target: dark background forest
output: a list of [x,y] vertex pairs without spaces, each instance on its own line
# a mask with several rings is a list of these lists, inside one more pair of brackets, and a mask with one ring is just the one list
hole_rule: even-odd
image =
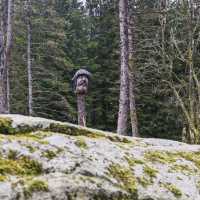
[[[28,16],[25,1],[15,0],[13,12],[13,28],[12,45],[9,74],[10,84],[10,109],[11,113],[29,114],[28,107],[27,51],[27,23],[31,28],[31,52],[33,95],[33,115],[68,122],[77,123],[76,104],[76,96],[73,90],[72,78],[77,69],[84,68],[92,73],[87,100],[87,121],[89,127],[116,132],[118,112],[120,75],[119,21],[117,0],[87,0],[85,4],[76,0],[32,0]],[[137,0],[132,8],[135,21],[135,36],[136,50],[134,68],[135,81],[136,85],[135,91],[137,115],[140,135],[144,137],[157,137],[180,140],[184,126],[188,123],[180,104],[184,102],[186,109],[190,104],[190,98],[192,95],[192,105],[198,122],[200,105],[196,90],[200,87],[194,83],[198,79],[200,62],[199,3],[194,1],[194,18],[190,20],[190,7],[187,1],[182,0],[168,1],[167,6],[163,10],[159,0]],[[190,82],[191,92],[188,93],[189,67],[189,62],[192,62],[192,69],[196,79]],[[194,31],[191,36],[191,25]],[[190,43],[190,38],[195,42]],[[188,56],[192,54],[192,59]],[[131,125],[128,130],[131,131]],[[176,95],[177,90],[179,95]]]

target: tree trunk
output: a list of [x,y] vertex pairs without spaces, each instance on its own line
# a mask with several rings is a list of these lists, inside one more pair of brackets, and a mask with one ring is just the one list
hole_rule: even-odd
[[129,83],[128,78],[129,80],[128,73],[128,64],[129,56],[128,37],[128,1],[126,0],[119,0],[119,8],[120,38],[121,58],[121,63],[120,82],[120,96],[119,103],[118,122],[117,133],[123,135],[127,135],[127,125],[129,106]]
[[158,3],[160,3],[160,10],[161,14],[160,14],[159,18],[161,29],[161,44],[162,60],[162,66],[164,70],[167,66],[166,65],[166,54],[165,49],[166,49],[165,45],[166,41],[165,35],[166,27],[167,11],[167,0],[162,0]]
[[10,91],[9,74],[9,67],[10,57],[12,41],[12,25],[13,7],[13,0],[8,0],[7,3],[7,16],[6,39],[5,57],[5,61],[6,77],[7,81],[6,79],[6,99],[7,97],[6,102],[7,111],[9,114],[10,110]]
[[77,99],[78,115],[78,125],[82,126],[86,126],[86,118],[85,103],[85,95],[77,94]]
[[[194,36],[193,32],[194,14],[194,2],[195,1],[191,0],[189,2],[189,6],[188,25],[188,55],[187,60],[189,75],[188,93],[189,107],[189,111],[191,120],[194,125],[196,125],[195,120],[195,100],[196,92],[194,86],[194,82],[193,78],[194,68],[193,56],[194,52]],[[196,132],[195,132],[191,129],[189,129],[189,135],[191,135],[191,143],[196,144],[199,142],[199,135],[198,131]]]
[[31,21],[30,17],[31,13],[30,14],[31,10],[31,1],[29,0],[27,2],[27,64],[28,80],[28,111],[30,116],[34,115],[33,114],[33,109],[32,107],[33,103],[32,86],[32,70],[31,53],[31,31],[32,33],[31,26]]
[[6,113],[7,113],[7,77],[6,60],[6,51],[5,44],[6,26],[6,7],[7,9],[6,2],[4,1],[2,1],[1,14],[0,31],[0,112],[1,114]]
[[136,109],[135,96],[135,75],[134,77],[135,69],[135,30],[135,26],[134,17],[131,13],[133,12],[129,12],[129,19],[128,25],[129,27],[128,31],[129,41],[129,97],[130,115],[132,131],[132,136],[137,137],[139,137],[138,126],[138,122]]
[[5,59],[4,42],[4,35],[3,30],[3,26],[1,23],[0,39],[0,114],[6,113],[6,93],[5,76]]

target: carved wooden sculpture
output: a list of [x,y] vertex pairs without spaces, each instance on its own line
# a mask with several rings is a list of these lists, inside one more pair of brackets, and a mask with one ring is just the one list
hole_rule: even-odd
[[88,88],[89,78],[91,77],[91,73],[84,69],[79,69],[75,74],[72,80],[73,80],[75,88],[75,92],[77,96],[77,100],[78,116],[78,124],[82,126],[86,126],[86,117],[85,100],[85,96],[86,96],[88,92]]

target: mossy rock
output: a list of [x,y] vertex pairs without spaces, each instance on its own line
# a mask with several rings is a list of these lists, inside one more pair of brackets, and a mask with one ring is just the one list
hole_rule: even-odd
[[137,188],[136,179],[133,172],[132,173],[131,169],[124,166],[122,166],[118,164],[113,164],[109,166],[108,170],[111,176],[117,180],[118,182],[119,180],[119,187],[120,187],[125,190],[131,194],[131,196],[135,195],[136,197],[137,193]]
[[200,146],[194,146],[174,141],[155,139],[138,139],[130,137],[121,136],[116,134],[78,126],[73,124],[60,122],[46,119],[16,115],[0,115],[0,199],[9,200],[42,200],[40,199],[57,200],[67,199],[76,200],[102,200],[106,199],[113,200],[158,200],[162,199],[177,200],[195,200],[200,199]]
[[26,185],[24,189],[24,196],[27,198],[31,197],[34,192],[47,192],[49,191],[48,184],[48,183],[43,180],[38,179],[34,179],[30,181],[31,182],[26,183]]
[[11,119],[8,117],[0,117],[0,133],[5,134],[11,134],[15,132],[15,130],[12,126],[12,119]]
[[37,175],[41,174],[43,170],[41,164],[37,161],[25,156],[23,156],[16,159],[14,157],[6,158],[0,158],[0,175],[2,176],[15,175],[23,177],[26,176],[30,176]]

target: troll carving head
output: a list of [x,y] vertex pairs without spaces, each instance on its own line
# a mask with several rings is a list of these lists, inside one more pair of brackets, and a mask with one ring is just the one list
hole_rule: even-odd
[[91,73],[84,69],[81,69],[77,71],[72,80],[73,80],[75,89],[75,93],[81,95],[83,95],[87,94],[88,90],[88,85],[90,77],[91,77]]

